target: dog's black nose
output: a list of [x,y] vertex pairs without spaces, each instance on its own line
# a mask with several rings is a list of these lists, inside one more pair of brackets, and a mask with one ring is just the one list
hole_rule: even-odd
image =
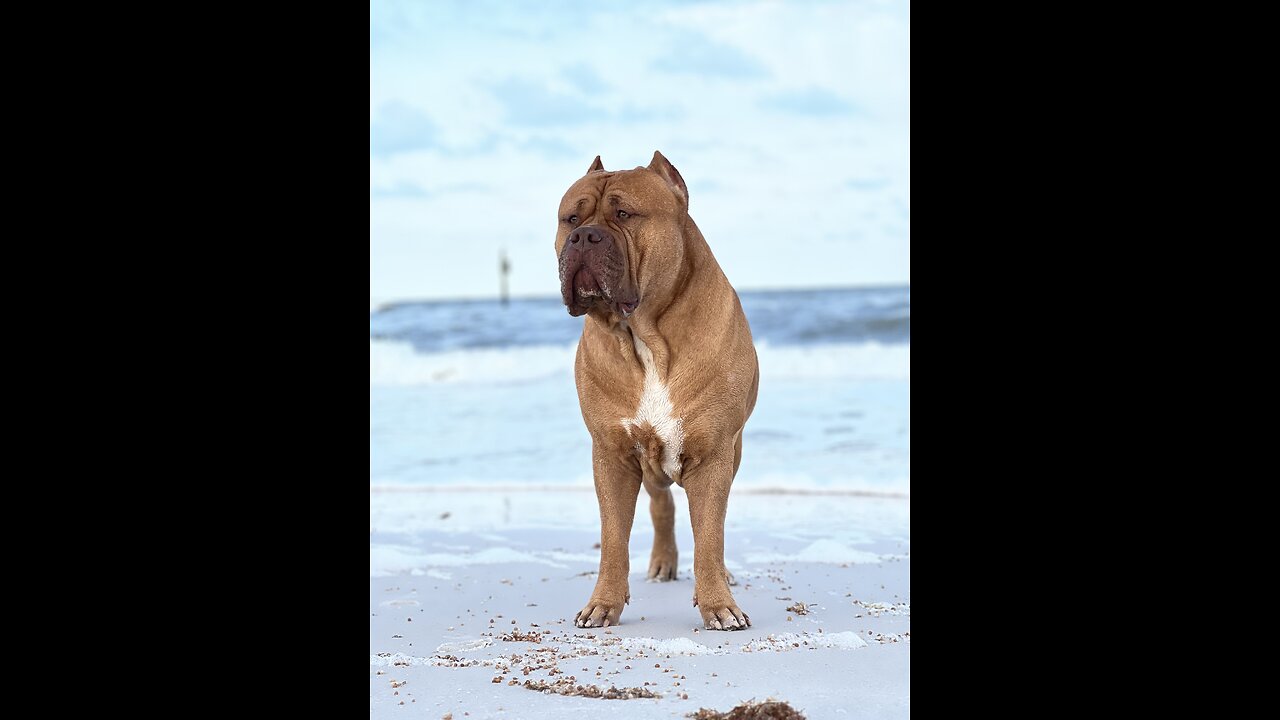
[[603,242],[612,242],[612,235],[602,227],[594,225],[580,227],[574,230],[569,237],[569,243],[576,244],[589,243],[593,245]]

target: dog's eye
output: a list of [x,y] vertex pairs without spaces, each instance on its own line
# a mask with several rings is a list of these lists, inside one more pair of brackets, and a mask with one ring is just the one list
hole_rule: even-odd
[[617,210],[617,217],[620,219],[627,219],[630,215],[624,210]]
[[567,218],[567,222],[571,225],[576,225],[579,219],[577,215],[572,215]]

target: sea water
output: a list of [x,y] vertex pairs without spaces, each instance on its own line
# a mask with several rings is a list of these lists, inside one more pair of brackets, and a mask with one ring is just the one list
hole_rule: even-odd
[[[590,440],[578,404],[572,367],[584,319],[570,317],[558,297],[513,300],[408,302],[384,305],[370,312],[370,486],[591,486]],[[910,446],[910,287],[740,292],[740,297],[754,336],[761,372],[758,401],[744,432],[743,459],[734,487],[792,490],[843,490],[893,494],[909,494]]]

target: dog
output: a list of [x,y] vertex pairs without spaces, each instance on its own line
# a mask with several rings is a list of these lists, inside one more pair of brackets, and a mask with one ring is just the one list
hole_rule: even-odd
[[729,585],[734,581],[724,565],[724,527],[730,488],[741,461],[743,428],[755,405],[759,381],[758,363],[750,329],[739,299],[689,213],[689,194],[680,172],[658,151],[647,167],[606,172],[598,155],[585,175],[571,185],[560,203],[555,245],[563,301],[571,317],[586,316],[575,360],[575,378],[583,419],[592,438],[593,477],[601,516],[601,553],[598,578],[588,603],[574,617],[578,628],[616,625],[629,598],[629,542],[640,486],[648,492],[655,535],[647,577],[658,582],[677,579],[672,482],[681,486],[687,494],[694,538],[694,602],[707,629],[732,630],[750,627],[750,617],[736,604]]

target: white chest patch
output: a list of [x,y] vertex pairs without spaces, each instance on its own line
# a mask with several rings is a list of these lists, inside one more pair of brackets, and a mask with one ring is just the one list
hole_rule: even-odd
[[644,385],[635,417],[620,420],[630,435],[631,428],[647,422],[663,443],[662,470],[673,479],[680,467],[680,455],[683,449],[683,420],[674,416],[674,409],[667,388],[658,377],[651,351],[638,336],[632,335],[637,354],[645,369]]

